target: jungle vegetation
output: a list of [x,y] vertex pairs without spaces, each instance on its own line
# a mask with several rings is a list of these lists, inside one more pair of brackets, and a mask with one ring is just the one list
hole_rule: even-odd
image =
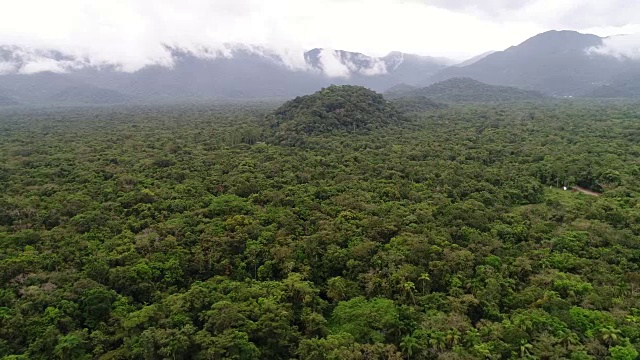
[[[459,105],[437,108],[396,121],[364,122],[354,130],[336,118],[328,132],[302,126],[315,112],[297,106],[308,98],[295,100],[277,111],[275,105],[155,106],[5,110],[0,113],[0,358],[7,359],[524,359],[636,359],[640,349],[640,103],[559,102]],[[304,132],[280,136],[304,136],[304,142],[290,147],[272,141],[273,113],[288,121],[299,121]],[[373,102],[382,112],[397,113],[373,95],[352,88],[355,101]],[[577,185],[596,191],[600,197],[560,189]],[[342,96],[330,96],[340,105]]]

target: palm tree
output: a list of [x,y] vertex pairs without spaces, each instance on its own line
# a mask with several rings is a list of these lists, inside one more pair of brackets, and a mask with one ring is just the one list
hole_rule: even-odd
[[618,341],[621,331],[611,326],[607,326],[604,328],[600,329],[601,338],[606,344],[610,346],[614,343]]
[[429,343],[437,352],[442,351],[446,349],[446,345],[447,343],[445,334],[441,332],[435,332],[430,335]]
[[560,336],[560,343],[564,345],[565,349],[569,350],[569,348],[580,343],[580,340],[578,336],[574,332],[570,331],[564,331]]
[[459,331],[455,329],[452,329],[447,332],[446,337],[448,343],[453,347],[459,345],[461,339],[461,335]]
[[479,331],[475,328],[470,328],[466,333],[464,337],[465,342],[468,346],[472,346],[476,345],[481,342],[480,341],[480,336]]
[[526,342],[526,340],[522,340],[520,348],[520,356],[523,358],[530,356],[530,351],[533,347],[534,346]]
[[426,284],[431,281],[430,276],[428,273],[424,273],[420,275],[419,280],[423,281],[422,282],[422,295],[425,295],[426,289]]
[[629,315],[625,317],[625,321],[636,324],[636,323],[640,323],[640,316],[630,315]]
[[404,355],[405,354],[407,358],[408,359],[413,358],[412,357],[416,350],[418,350],[420,346],[419,346],[418,342],[414,337],[410,336],[405,336],[400,344],[401,349]]
[[413,282],[409,281],[408,281],[403,284],[403,286],[404,290],[409,293],[413,301],[414,305],[416,305],[415,297],[413,293],[415,290],[415,285]]
[[487,359],[491,358],[492,354],[491,348],[489,344],[485,343],[481,343],[483,344],[478,344],[473,346],[473,352],[481,356],[486,359]]

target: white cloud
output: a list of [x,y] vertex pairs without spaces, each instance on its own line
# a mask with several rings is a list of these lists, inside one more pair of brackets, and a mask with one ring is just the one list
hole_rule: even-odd
[[42,72],[46,72],[63,73],[67,71],[65,67],[63,62],[52,59],[42,58],[35,58],[37,59],[32,59],[19,69],[18,73],[25,74],[32,74]]
[[[134,71],[150,64],[171,65],[173,60],[168,46],[204,56],[230,56],[228,44],[245,43],[255,49],[268,48],[279,56],[290,68],[304,69],[303,51],[318,47],[356,51],[379,57],[393,50],[433,56],[446,56],[462,60],[486,51],[505,49],[551,27],[581,29],[595,26],[608,27],[605,35],[614,34],[617,29],[639,22],[640,2],[624,0],[597,1],[593,0],[492,0],[478,1],[456,0],[151,0],[22,0],[18,1],[0,0],[2,7],[0,14],[0,44],[13,44],[35,48],[56,49],[80,58],[95,66],[113,64],[126,71]],[[374,73],[384,70],[379,65],[366,71]],[[333,67],[332,71],[344,75],[344,69]]]
[[602,46],[590,49],[591,52],[597,54],[613,56],[622,59],[627,58],[629,59],[640,60],[640,33],[637,34],[612,36],[603,40]]
[[6,74],[15,72],[16,68],[15,64],[10,62],[0,62],[0,74]]
[[357,74],[369,76],[381,75],[387,73],[387,66],[383,60],[379,58],[371,57],[361,54],[357,54],[345,53],[330,49],[322,49],[318,55],[319,67],[323,74],[329,77],[336,77],[347,78]]
[[361,73],[368,76],[383,75],[387,73],[387,69],[385,63],[378,59],[375,60],[373,64],[369,67],[360,70],[360,74]]
[[350,69],[344,64],[340,60],[337,55],[335,51],[328,49],[323,49],[319,55],[319,64],[324,74],[329,77],[339,77],[346,78],[350,77],[351,73]]

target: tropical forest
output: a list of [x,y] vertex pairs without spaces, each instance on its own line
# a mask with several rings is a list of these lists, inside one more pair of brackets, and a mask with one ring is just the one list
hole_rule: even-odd
[[[264,101],[102,106],[10,107],[0,108],[0,359],[274,360],[563,359],[638,359],[640,351],[640,103],[635,100],[601,100],[546,98],[537,93],[474,85],[481,94],[455,93],[468,79],[449,82],[453,89],[434,88],[389,98],[359,86],[333,86],[286,102]],[[512,93],[508,101],[496,101],[498,95]]]

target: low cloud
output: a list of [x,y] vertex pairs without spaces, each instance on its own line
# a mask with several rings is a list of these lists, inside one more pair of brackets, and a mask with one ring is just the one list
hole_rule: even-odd
[[[242,44],[269,50],[291,69],[304,69],[303,52],[313,48],[343,49],[379,56],[394,50],[436,56],[450,55],[461,58],[493,48],[506,47],[536,33],[530,26],[512,28],[506,37],[502,26],[489,24],[469,16],[427,5],[391,0],[272,0],[156,0],[152,5],[146,0],[61,0],[55,1],[33,0],[7,2],[0,13],[0,45],[16,45],[24,48],[53,49],[80,59],[90,66],[112,66],[123,71],[135,71],[149,65],[171,66],[174,60],[170,49],[180,49],[201,56],[228,56],[228,44]],[[381,65],[369,67],[367,73],[378,73],[384,70]],[[501,45],[494,44],[502,33]]]
[[589,52],[597,54],[613,56],[620,59],[625,59],[640,60],[640,33],[638,34],[624,35],[612,36],[604,39],[601,46],[589,49]]
[[[123,71],[132,72],[149,65],[171,66],[174,61],[172,49],[178,49],[201,57],[230,56],[235,43],[246,45],[257,52],[266,47],[291,68],[299,67],[302,54],[297,57],[293,56],[293,51],[303,52],[302,48],[292,40],[293,31],[278,24],[278,15],[286,17],[288,0],[276,0],[273,4],[255,0],[158,0],[151,5],[147,0],[99,0],[88,2],[81,0],[62,0],[53,2],[38,0],[23,0],[7,4],[0,13],[0,45],[15,45],[21,48],[54,49],[84,61],[87,66],[113,66]],[[54,64],[48,61],[48,66],[57,70],[64,69],[66,64]]]
[[351,72],[368,76],[382,75],[387,73],[387,68],[385,62],[378,58],[371,57],[361,54],[343,53],[343,56],[341,56],[341,60],[347,67]]
[[323,74],[328,77],[339,78],[348,78],[354,75],[358,75],[373,76],[386,74],[388,72],[387,65],[382,59],[361,54],[342,51],[337,51],[329,49],[322,49],[318,55],[319,67]]
[[348,78],[351,76],[351,72],[349,68],[344,64],[340,60],[335,51],[327,49],[322,49],[319,55],[319,64],[323,73],[328,77],[339,78]]
[[372,66],[365,68],[360,71],[363,75],[370,76],[382,75],[387,74],[387,70],[386,65],[382,60],[376,59],[377,61],[374,62]]
[[[22,0],[6,2],[0,13],[0,45],[13,45],[33,49],[54,49],[81,61],[82,66],[107,66],[130,72],[152,65],[171,66],[174,62],[171,49],[179,49],[198,56],[231,56],[233,44],[245,44],[256,52],[268,52],[291,69],[305,70],[303,51],[315,48],[341,49],[379,56],[395,51],[433,56],[444,56],[462,60],[492,49],[505,49],[549,28],[581,30],[597,26],[610,28],[597,35],[609,35],[630,24],[639,24],[640,3],[626,0],[565,0],[388,0],[155,0],[152,5],[148,0]],[[59,71],[78,64],[40,62],[26,69],[50,68]],[[357,70],[364,74],[375,75],[387,70],[380,63]],[[346,76],[345,68],[329,62],[330,73]],[[3,65],[4,71],[10,70],[11,66]]]
[[81,60],[66,56],[56,51],[51,50],[33,49],[23,48],[12,46],[0,46],[0,73],[4,74],[8,73],[31,74],[41,72],[52,72],[59,73],[66,72],[72,69],[77,69],[88,66]]
[[63,62],[45,58],[38,59],[34,59],[28,62],[18,70],[18,73],[23,74],[32,74],[42,72],[47,72],[62,73],[67,72],[68,69]]
[[16,68],[15,64],[10,62],[9,62],[4,61],[0,62],[0,75],[14,73],[16,72]]

